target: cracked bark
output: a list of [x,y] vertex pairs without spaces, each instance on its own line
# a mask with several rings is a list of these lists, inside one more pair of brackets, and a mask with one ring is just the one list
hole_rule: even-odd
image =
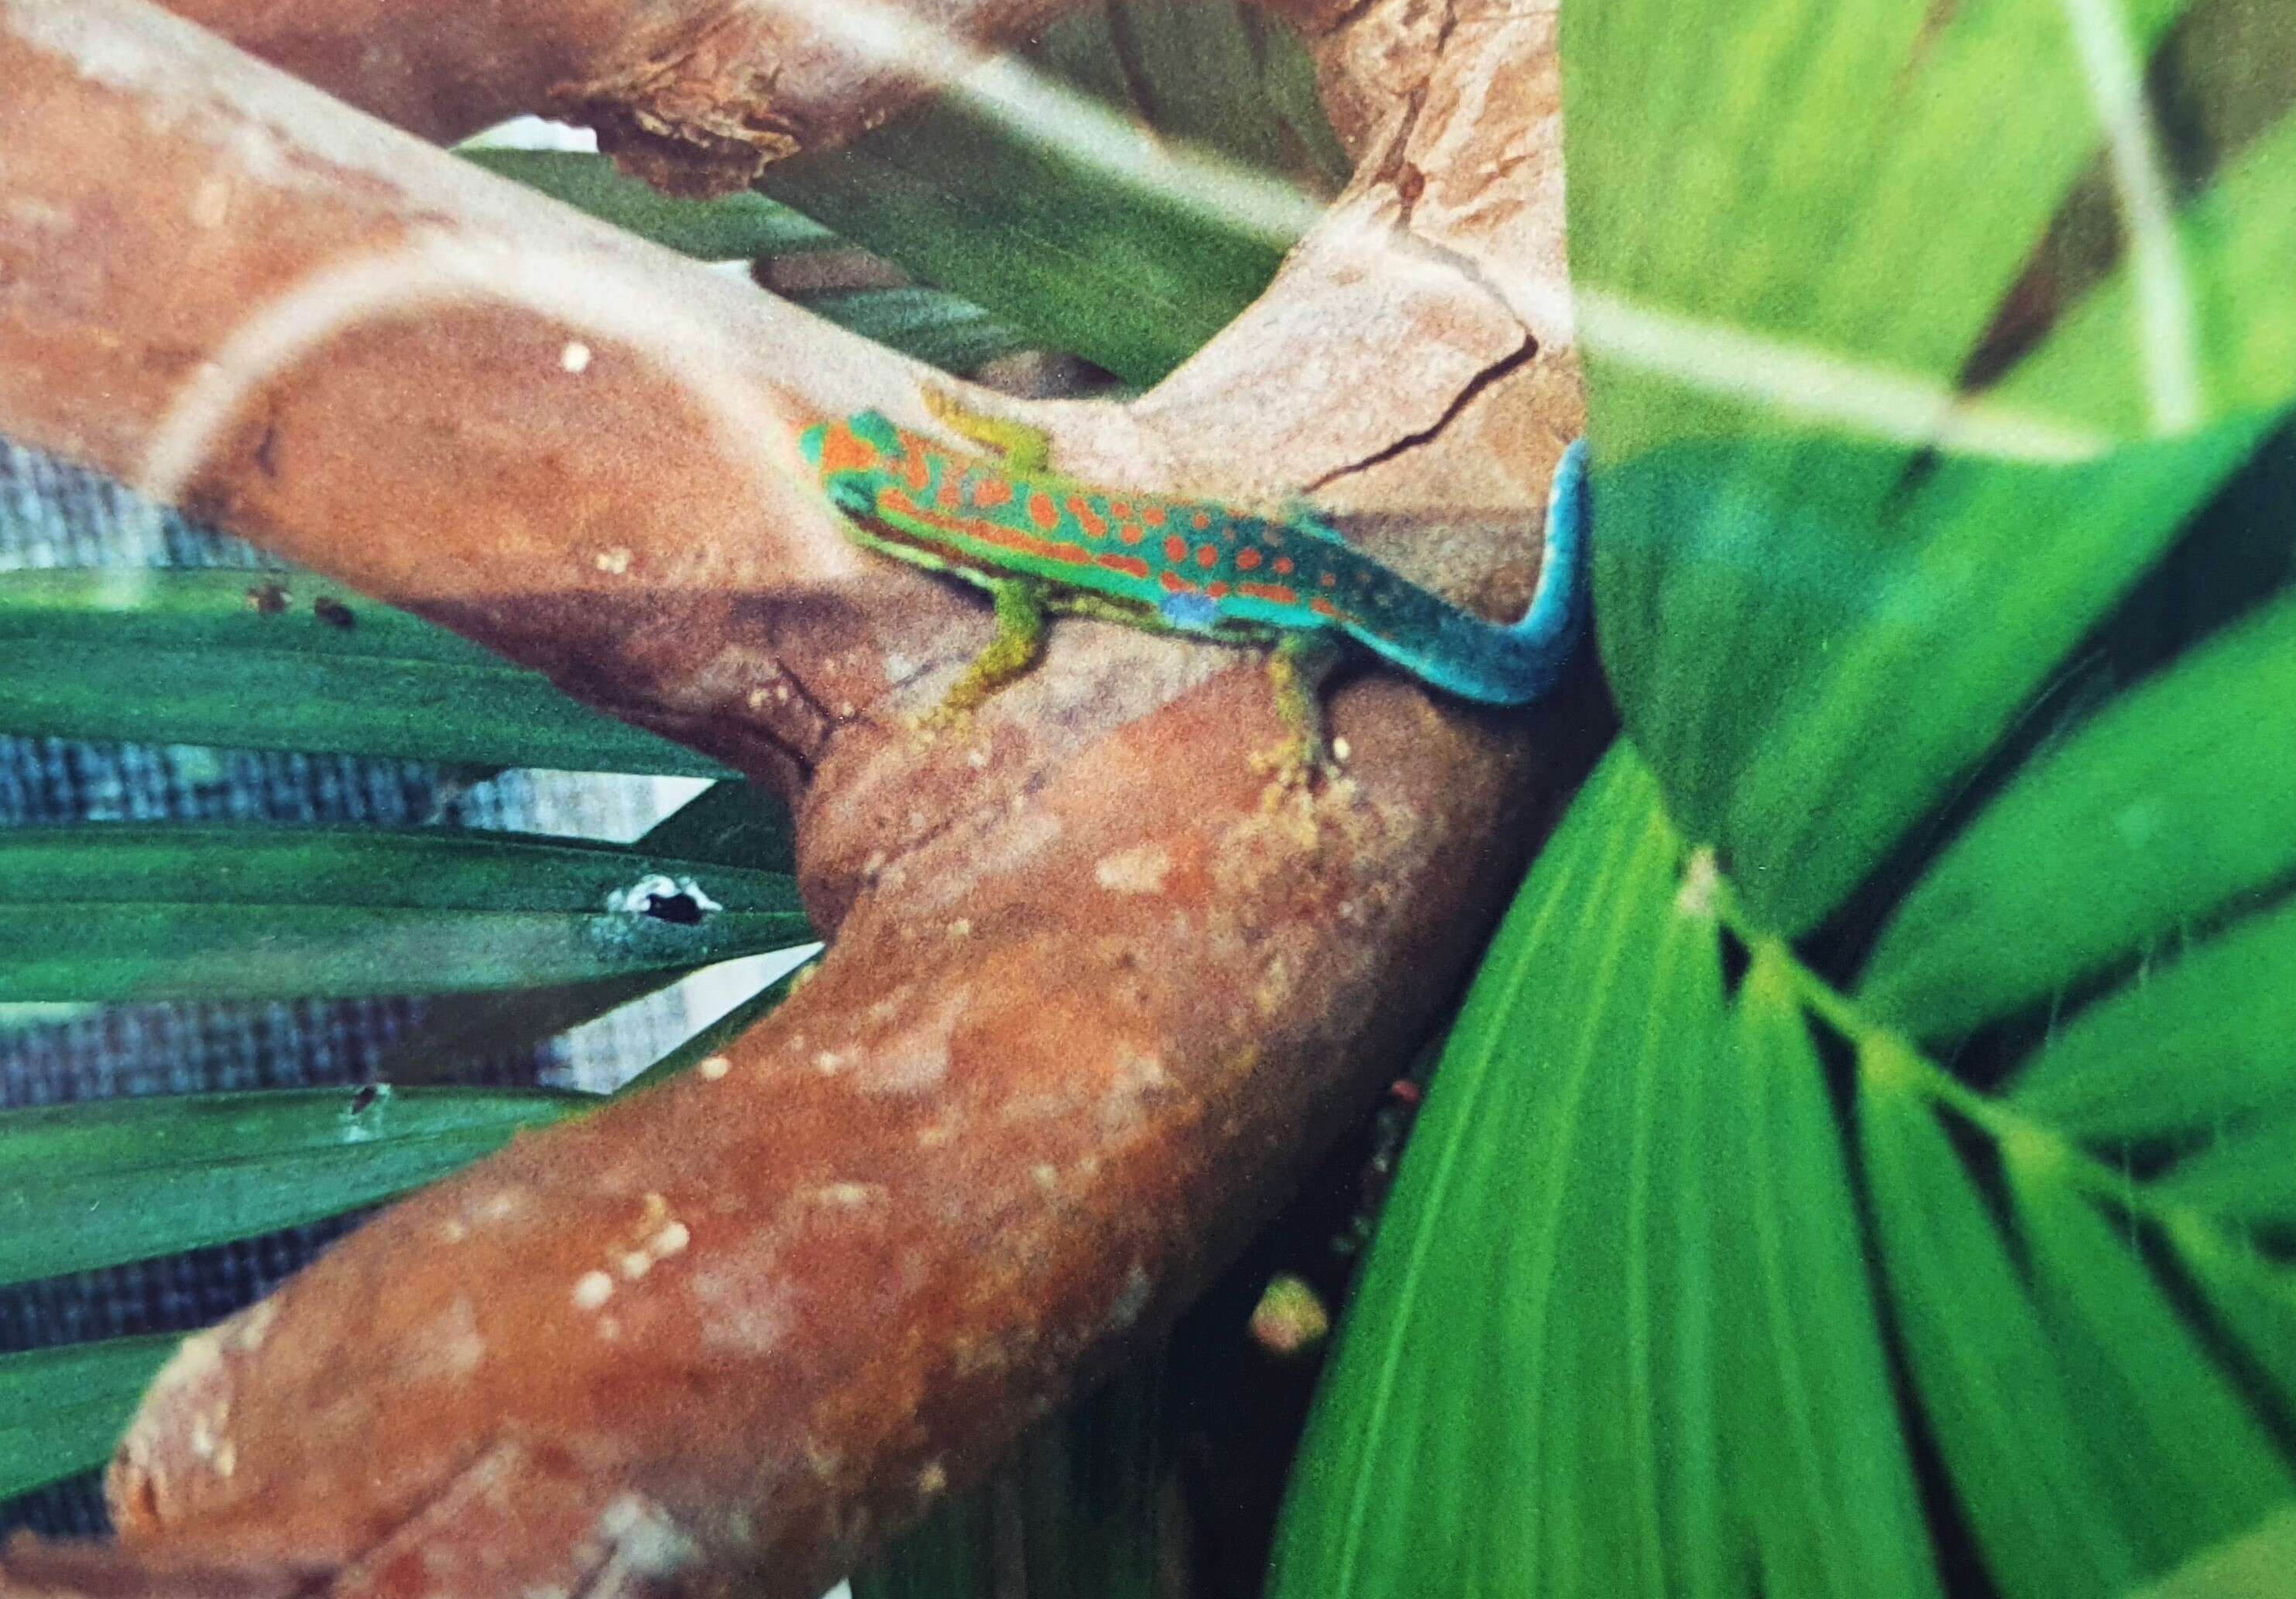
[[[321,87],[428,136],[633,81],[631,63],[679,62],[675,99],[700,124],[830,139],[890,114],[920,81],[804,31],[811,9],[498,0],[457,18],[367,0],[180,7],[312,78],[308,87],[134,0],[0,0],[0,430],[175,496],[250,537],[544,670],[573,693],[743,767],[793,801],[807,902],[835,943],[818,976],[705,1073],[537,1137],[392,1210],[262,1304],[191,1345],[151,1394],[111,1471],[117,1546],[15,1546],[0,1565],[0,1593],[811,1593],[937,1496],[980,1477],[1015,1433],[1185,1300],[1435,1018],[1605,722],[1591,682],[1530,715],[1479,712],[1380,671],[1343,682],[1330,702],[1349,772],[1308,805],[1267,809],[1248,758],[1278,734],[1255,660],[1087,622],[1058,623],[1038,670],[987,706],[969,736],[922,743],[905,729],[988,632],[978,601],[849,546],[790,473],[794,425],[872,405],[922,429],[917,369],[754,291],[513,191],[322,94]],[[1110,482],[1275,500],[1309,484],[1393,565],[1497,615],[1528,597],[1547,473],[1579,416],[1561,283],[1561,176],[1552,13],[1515,4],[1374,0],[1308,11],[1329,101],[1363,171],[1258,305],[1167,381],[1130,406],[970,400],[1046,426],[1065,468]],[[989,41],[1037,25],[1043,4],[939,1],[909,9]],[[757,153],[672,139],[648,146],[647,169],[708,187]]]

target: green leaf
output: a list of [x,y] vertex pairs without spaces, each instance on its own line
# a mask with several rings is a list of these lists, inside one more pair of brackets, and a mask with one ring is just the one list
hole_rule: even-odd
[[1016,352],[1026,346],[1021,336],[972,303],[938,289],[898,288],[811,295],[801,299],[804,307],[840,326],[951,373],[968,373],[993,359]]
[[[1136,386],[1159,381],[1256,299],[1322,203],[1322,197],[1221,153],[1316,148],[1308,165],[1329,165],[1329,134],[1301,135],[1299,47],[1225,0],[1211,6],[1163,1],[1120,4],[1055,26],[1046,53],[1070,76],[1122,100],[1115,110],[1102,99],[1033,82],[1008,64],[974,76],[935,102],[832,152],[808,153],[767,168],[759,187],[896,263],[922,282],[965,297],[1037,345],[1078,353]],[[1215,136],[1211,154],[1151,130],[1180,123]],[[1238,53],[1260,52],[1257,70]]]
[[786,947],[811,935],[788,875],[661,857],[614,846],[445,831],[117,824],[0,832],[0,1000],[113,1000],[430,993],[577,980],[706,964]]
[[1417,1593],[1695,1595],[1751,1593],[1730,1538],[1718,1427],[1723,1359],[1738,1346],[1717,1320],[1716,1158],[1707,1140],[1714,1067],[1727,1033],[1712,915],[1679,880],[1680,845],[1660,815],[1648,773],[1623,746],[1589,780],[1505,919],[1447,1043],[1346,1322],[1284,1511],[1269,1592],[1278,1599],[1345,1599]]
[[595,1097],[535,1090],[403,1089],[371,1086],[136,1098],[0,1112],[0,1284],[186,1250],[324,1218],[419,1186],[503,1145],[518,1130],[548,1124],[597,1103]]
[[[426,1007],[420,1025],[393,1046],[374,1068],[377,1079],[405,1085],[456,1080],[475,1063],[517,1053],[679,981],[687,973],[670,968],[579,982],[440,996]],[[793,831],[789,812],[779,801],[742,782],[716,783],[651,829],[636,846],[644,851],[784,873],[795,871]]]
[[2296,750],[2296,599],[2225,632],[2122,698],[2022,773],[1948,849],[1883,931],[1861,982],[1861,995],[1879,1013],[1923,1037],[1948,1036],[2047,993],[2296,870],[2296,785],[2287,782],[2291,750]]
[[1861,1061],[1858,1122],[1881,1250],[1916,1390],[1990,1573],[2006,1599],[2072,1599],[2120,1594],[2134,1585],[2140,1570],[2118,1505],[2082,1441],[2075,1395],[1984,1201],[1922,1094],[1922,1068],[1900,1049],[1879,1047]]
[[1631,735],[1650,756],[1688,833],[1720,844],[1743,894],[1766,924],[1796,934],[1818,922],[2017,720],[2030,697],[2095,619],[2144,575],[2205,496],[2245,458],[2265,424],[2245,418],[2194,438],[2124,449],[2080,467],[2045,467],[1961,459],[1906,478],[1901,455],[1882,447],[1829,443],[1672,446],[1598,476],[1597,614],[1602,647]]
[[[2026,1116],[2079,1137],[2133,1139],[2202,1129],[2296,1101],[2296,1055],[2288,1046],[2296,1034],[2296,901],[2235,925],[2080,1012],[2009,1086],[2008,1099]],[[2034,874],[2055,874],[2054,853],[2030,864]]]
[[2285,1589],[2288,1573],[2296,1568],[2296,1507],[2283,1507],[2260,1521],[2251,1529],[2194,1556],[2176,1571],[2132,1595],[2128,1599],[2265,1599]]
[[[1950,384],[2097,144],[2095,92],[2065,10],[2011,0],[1972,0],[1938,12],[1914,6],[1857,14],[1815,0],[1691,5],[1631,0],[1563,12],[1564,119],[1571,203],[1570,242],[1573,285],[1582,299],[1704,323],[1732,336],[1754,335],[1783,368],[1789,350],[1841,356],[1896,377]],[[1610,358],[1599,313],[1587,331],[1601,453],[1616,460],[1685,434],[1773,422],[1773,405],[1677,384],[1665,373],[1691,370],[1701,357],[1689,332],[1630,365]],[[2173,0],[2140,0],[2112,8],[2136,51],[2160,37],[2182,7]],[[1798,385],[1750,370],[1742,375],[1790,396]],[[2132,363],[2114,375],[2123,390],[2136,386]],[[2072,409],[2071,395],[2051,395],[2059,416]]]
[[1718,1194],[1713,1220],[1724,1234],[1723,1292],[1745,1298],[1723,1352],[1733,1406],[1731,1475],[1742,1495],[1742,1513],[1758,1529],[1765,1593],[1863,1599],[1867,1595],[1939,1594],[1906,1448],[1900,1435],[1852,1191],[1823,1068],[1808,1030],[1784,947],[1767,941],[1756,948],[1736,1006],[1735,1082],[1725,1081],[1708,1125],[1730,1174]]
[[681,199],[663,193],[640,179],[619,174],[609,158],[598,154],[467,145],[455,152],[466,160],[680,253],[706,261],[729,261],[837,248],[843,242],[818,223],[760,194],[744,192],[706,200]]
[[2115,1480],[2124,1533],[2143,1551],[2147,1571],[2169,1568],[2194,1549],[2234,1535],[2296,1492],[2296,1483],[2245,1402],[2201,1346],[2120,1230],[2109,1226],[2069,1177],[2064,1144],[2043,1136],[2013,1138],[2005,1143],[2006,1171],[2041,1309],[2047,1319],[2056,1356],[2083,1397],[2075,1415],[2091,1442],[2093,1456]]
[[2296,1112],[2284,1103],[2274,1115],[2257,1118],[2203,1144],[2154,1179],[2154,1190],[2167,1201],[2232,1223],[2264,1226],[2296,1222]]
[[484,765],[725,776],[718,762],[577,704],[537,673],[512,667],[440,627],[302,572],[105,570],[0,572],[0,652],[10,662],[0,680],[0,733],[361,754]]
[[78,1344],[0,1356],[0,1502],[103,1464],[130,1417],[144,1389],[180,1341],[174,1334]]

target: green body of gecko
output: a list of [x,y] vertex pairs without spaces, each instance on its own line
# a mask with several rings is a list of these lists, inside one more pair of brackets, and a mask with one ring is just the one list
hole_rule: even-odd
[[1348,640],[1443,691],[1485,704],[1526,704],[1548,690],[1568,659],[1580,628],[1586,585],[1584,441],[1572,444],[1558,468],[1548,510],[1544,570],[1527,615],[1511,626],[1490,623],[1409,582],[1352,548],[1312,514],[1264,517],[1206,501],[1129,494],[1096,488],[1044,470],[1042,438],[1014,425],[977,417],[930,393],[935,412],[969,436],[1002,450],[1002,463],[951,452],[871,411],[807,429],[800,450],[862,545],[981,586],[995,596],[999,634],[947,697],[942,713],[961,715],[1030,665],[1038,652],[1047,611],[1095,616],[1158,631],[1277,648],[1273,663],[1282,709],[1308,762],[1322,756],[1316,682]]

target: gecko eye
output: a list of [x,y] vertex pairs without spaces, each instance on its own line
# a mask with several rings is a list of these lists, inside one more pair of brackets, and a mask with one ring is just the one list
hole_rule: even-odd
[[825,496],[836,509],[849,516],[869,517],[875,515],[876,496],[873,488],[853,475],[841,474],[830,480],[825,486]]

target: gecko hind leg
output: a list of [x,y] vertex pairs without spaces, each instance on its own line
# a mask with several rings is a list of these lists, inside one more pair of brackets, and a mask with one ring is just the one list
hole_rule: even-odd
[[1269,795],[1278,800],[1286,790],[1306,790],[1318,775],[1330,770],[1321,696],[1326,678],[1342,657],[1339,642],[1321,632],[1285,633],[1270,653],[1267,667],[1280,718],[1288,734],[1282,743],[1252,758],[1253,767],[1275,775]]
[[964,726],[972,711],[1000,689],[1028,672],[1040,657],[1046,627],[1046,586],[1034,578],[1010,578],[991,585],[996,628],[995,636],[974,658],[934,709],[919,718],[915,726],[927,734]]
[[974,411],[949,393],[928,384],[920,390],[924,408],[937,420],[963,437],[994,452],[1007,470],[1018,473],[1043,473],[1050,469],[1050,439],[1043,430],[1014,420]]

